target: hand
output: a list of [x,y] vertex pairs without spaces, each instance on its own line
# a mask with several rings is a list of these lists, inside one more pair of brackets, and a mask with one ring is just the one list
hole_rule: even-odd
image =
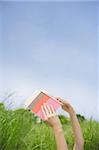
[[45,120],[51,127],[55,129],[56,128],[61,128],[61,124],[59,119],[55,112],[55,111],[52,105],[48,105],[47,103],[44,103],[41,107]]
[[75,112],[72,106],[66,101],[60,98],[57,98],[57,99],[60,103],[64,111],[68,112],[71,116],[72,113],[76,113]]

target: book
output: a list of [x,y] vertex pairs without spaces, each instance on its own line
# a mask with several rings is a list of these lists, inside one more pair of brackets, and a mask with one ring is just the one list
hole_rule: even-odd
[[33,97],[32,96],[30,101],[32,101],[28,104],[27,109],[29,109],[30,110],[43,120],[45,120],[43,113],[41,109],[41,107],[44,103],[48,103],[50,106],[50,103],[53,107],[55,111],[60,107],[60,104],[58,100],[51,96],[48,96],[50,95],[43,93],[45,92],[41,92],[37,95],[36,96],[35,98]]

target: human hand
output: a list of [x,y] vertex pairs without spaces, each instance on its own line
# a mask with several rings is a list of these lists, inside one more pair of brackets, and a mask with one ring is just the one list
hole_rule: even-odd
[[48,105],[47,103],[44,103],[41,107],[45,120],[51,127],[55,129],[56,128],[61,128],[61,123],[57,115],[56,114],[56,113],[52,105]]
[[70,105],[69,102],[60,98],[57,98],[57,99],[60,103],[64,111],[68,112],[70,115],[74,113],[75,113],[75,112],[72,106],[71,107],[71,103]]

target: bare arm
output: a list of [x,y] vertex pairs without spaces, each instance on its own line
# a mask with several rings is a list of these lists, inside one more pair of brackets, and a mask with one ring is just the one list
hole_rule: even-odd
[[79,123],[75,112],[74,111],[70,113],[70,117],[73,131],[74,132],[75,140],[75,150],[83,150],[84,142],[84,141],[82,133],[81,128]]
[[55,136],[56,143],[57,147],[57,150],[68,150],[67,144],[65,139],[63,131],[62,126],[58,117],[59,116],[56,116],[55,112],[52,106],[48,105],[49,104],[44,104],[42,107],[42,111],[44,115],[45,119],[47,122],[53,129]]
[[56,127],[54,129],[55,138],[56,140],[57,150],[68,150],[68,149],[64,135],[62,128],[61,126],[61,128],[59,127],[60,128]]
[[80,125],[77,118],[76,114],[73,108],[69,103],[58,98],[58,99],[61,103],[62,107],[65,111],[69,113],[72,127],[75,139],[75,141],[74,150],[83,150],[84,148],[83,149],[84,145],[84,141],[83,136]]

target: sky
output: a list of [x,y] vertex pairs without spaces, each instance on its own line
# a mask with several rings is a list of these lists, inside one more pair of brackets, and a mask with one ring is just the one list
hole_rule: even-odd
[[47,91],[51,95],[61,97],[64,99],[68,99],[69,101],[74,107],[77,113],[81,113],[83,115],[88,118],[93,117],[94,119],[98,119],[99,112],[98,91],[98,65],[97,61],[98,56],[97,37],[98,15],[97,17],[98,2],[0,2],[0,91],[1,101],[9,93],[14,93],[11,104],[13,108],[19,107],[23,107],[26,99],[31,96],[34,91],[40,90]]

